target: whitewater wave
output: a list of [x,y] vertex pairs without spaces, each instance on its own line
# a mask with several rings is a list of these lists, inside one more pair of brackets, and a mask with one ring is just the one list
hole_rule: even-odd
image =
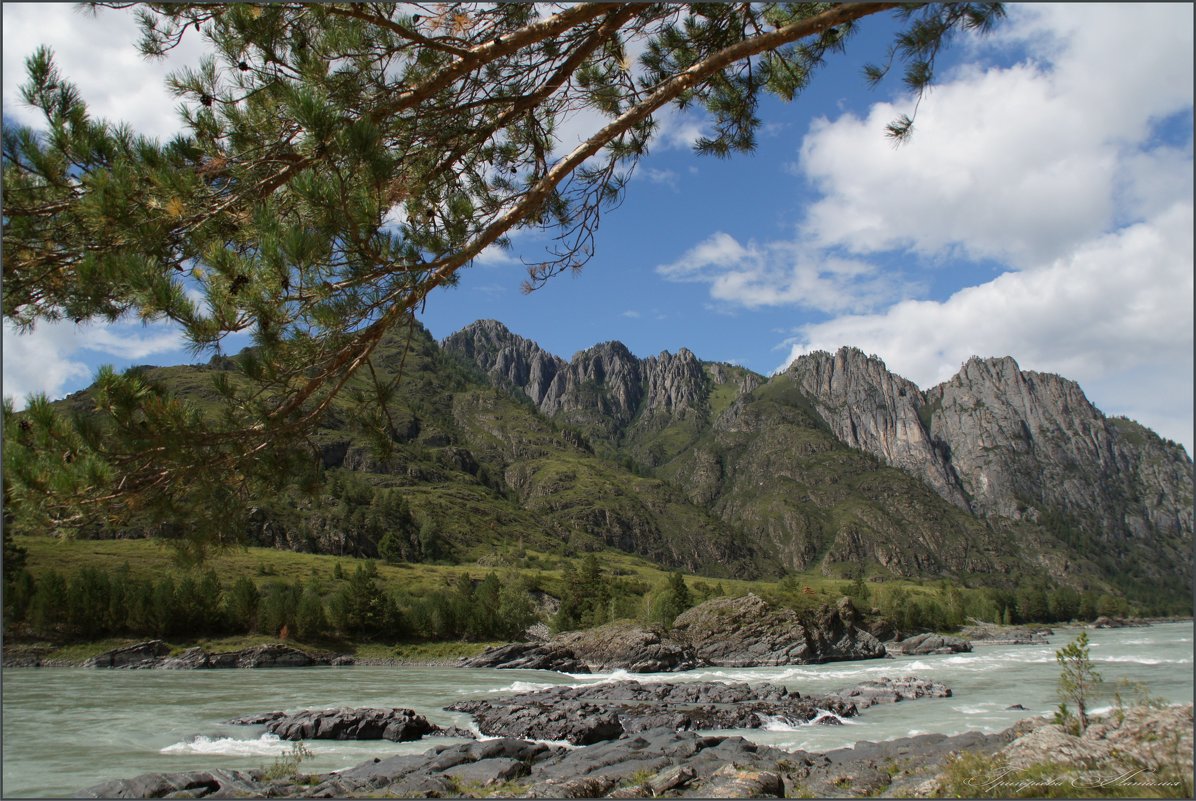
[[526,693],[549,689],[558,685],[550,683],[520,681],[516,681],[511,684],[503,687],[493,688],[486,691],[490,693]]
[[821,721],[828,718],[833,719],[844,725],[857,725],[856,721],[842,717],[830,710],[818,709],[816,716],[808,721],[795,721],[782,715],[769,716],[764,714],[760,716],[762,723],[761,729],[770,732],[796,732],[814,725],[821,725]]
[[200,735],[188,740],[173,744],[160,749],[160,753],[169,754],[195,754],[233,756],[277,756],[289,753],[293,747],[293,743],[283,740],[275,734],[263,734],[258,739],[249,740],[227,737],[211,737]]
[[1187,658],[1172,659],[1135,656],[1104,656],[1092,661],[1100,663],[1111,663],[1134,664],[1149,666],[1164,664],[1191,664],[1193,659]]

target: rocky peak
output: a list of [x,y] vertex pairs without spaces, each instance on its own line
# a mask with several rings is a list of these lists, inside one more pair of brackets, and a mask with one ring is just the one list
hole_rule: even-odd
[[1099,509],[1105,494],[1100,483],[1110,464],[1109,436],[1104,415],[1089,402],[1077,384],[1056,375],[1022,371],[1013,358],[971,358],[954,377],[925,393],[932,415],[928,415],[931,436],[949,444],[951,461],[977,513],[1017,519],[1027,515],[1034,520],[1040,507]]
[[879,358],[866,355],[857,348],[842,347],[834,355],[820,350],[800,357],[787,370],[803,392],[813,400],[818,413],[841,441],[850,446],[871,453],[891,465],[919,477],[943,497],[961,508],[967,508],[967,502],[947,461],[937,450],[919,415],[925,401],[922,392],[913,383],[890,372]]
[[539,407],[555,377],[567,364],[560,358],[545,351],[535,342],[514,334],[501,323],[494,320],[481,320],[447,337],[441,344],[443,348],[473,362],[491,378],[495,383],[522,391]]
[[649,413],[663,412],[678,415],[690,411],[699,411],[705,408],[708,391],[706,374],[701,363],[692,352],[682,347],[676,355],[665,351],[657,356],[646,359],[643,364],[645,381],[644,412]]
[[603,422],[616,428],[626,424],[635,416],[643,397],[643,379],[641,362],[621,342],[613,341],[600,344],[579,353],[556,375],[540,403],[541,412],[551,415],[561,414],[577,422]]

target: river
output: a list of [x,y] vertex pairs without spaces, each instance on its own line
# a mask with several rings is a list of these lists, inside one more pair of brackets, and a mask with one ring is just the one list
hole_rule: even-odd
[[[953,689],[953,697],[872,707],[841,726],[804,726],[734,732],[759,742],[790,749],[828,750],[863,740],[883,740],[929,732],[1000,731],[1024,716],[1051,714],[1057,702],[1055,650],[1070,641],[1079,630],[1058,627],[1048,646],[977,646],[973,653],[756,669],[703,669],[675,674],[573,676],[540,671],[361,666],[260,670],[120,671],[50,668],[4,670],[2,697],[3,798],[60,797],[101,781],[144,773],[219,767],[241,769],[269,766],[293,745],[263,733],[263,727],[226,726],[227,719],[254,712],[347,706],[396,706],[413,708],[436,723],[471,728],[470,716],[440,709],[459,699],[552,686],[632,678],[644,681],[718,680],[780,683],[804,693],[819,694],[883,676],[916,675],[941,681]],[[1108,685],[1123,678],[1145,684],[1152,695],[1174,703],[1193,701],[1193,624],[1185,621],[1148,627],[1089,631],[1092,659]],[[434,739],[411,743],[310,741],[313,756],[301,765],[306,772],[321,772],[346,768],[375,756],[420,752],[453,739]],[[1027,711],[1008,710],[1017,703]]]

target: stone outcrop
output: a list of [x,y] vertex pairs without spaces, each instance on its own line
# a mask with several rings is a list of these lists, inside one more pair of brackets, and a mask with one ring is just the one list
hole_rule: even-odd
[[826,606],[804,617],[791,610],[772,606],[754,594],[738,598],[710,600],[679,615],[669,631],[622,621],[583,631],[561,633],[546,643],[519,643],[488,649],[479,656],[460,661],[460,667],[547,669],[571,673],[602,672],[621,670],[638,673],[683,671],[703,666],[743,667],[803,664],[884,657],[886,652],[880,641],[858,625],[859,615],[846,597],[834,608]]
[[[864,741],[828,752],[782,751],[734,736],[726,737],[656,728],[577,748],[505,738],[438,746],[423,754],[374,759],[335,773],[268,779],[262,771],[201,771],[150,775],[105,782],[75,793],[82,798],[255,797],[351,798],[358,797],[455,797],[501,791],[503,795],[523,798],[762,797],[912,797],[962,752],[992,756],[1021,733],[1016,728],[999,734],[922,735],[875,743]],[[1188,746],[1186,763],[1190,772],[1191,716],[1169,722]],[[1163,750],[1169,741],[1157,737],[1159,769],[1168,768],[1171,759]],[[1143,725],[1135,742],[1145,742],[1148,726]]]
[[963,627],[960,632],[960,636],[975,645],[999,645],[1020,644],[1045,645],[1049,643],[1048,637],[1053,633],[1052,629],[1041,627],[1017,626],[1002,626],[974,621],[970,625]]
[[418,740],[427,735],[472,737],[471,733],[458,729],[444,729],[431,723],[424,717],[407,708],[336,708],[338,709],[306,710],[294,713],[277,712],[249,715],[228,722],[235,725],[265,725],[268,732],[286,740],[330,739],[335,740],[387,740],[397,742]]
[[789,609],[774,607],[753,593],[739,598],[712,600],[684,612],[674,621],[672,636],[690,645],[703,664],[726,667],[743,667],[817,663],[846,660],[878,658],[885,656],[885,648],[876,638],[857,625],[858,615],[849,599],[843,598],[835,608],[824,607],[814,614],[804,617]]
[[[1078,736],[1042,719],[1028,719],[1015,728],[1016,738],[994,755],[990,775],[974,777],[980,782],[1025,781],[1022,792],[1032,794],[1040,780],[1042,789],[1063,788],[1085,795],[1104,788],[1124,793],[1130,797],[1181,796],[1192,787],[1193,765],[1193,705],[1189,704],[1163,708],[1133,707],[1094,719],[1082,734]],[[946,775],[940,775],[917,786],[913,796],[939,796],[952,791],[952,778]],[[1003,785],[993,784],[995,790]]]
[[573,653],[594,672],[605,672],[620,669],[635,673],[670,672],[689,670],[702,664],[691,645],[667,634],[661,628],[613,623],[591,629],[564,633],[553,639],[552,643]]
[[532,641],[487,648],[482,654],[460,660],[457,666],[469,668],[491,668],[548,670],[573,674],[591,673],[589,666],[578,659],[573,652],[550,642]]
[[210,653],[198,647],[191,648],[176,656],[168,656],[171,648],[159,639],[107,651],[87,660],[81,666],[93,668],[144,669],[188,669],[300,667],[331,664],[335,658],[327,654],[312,654],[290,646],[279,644],[264,644],[235,651]]

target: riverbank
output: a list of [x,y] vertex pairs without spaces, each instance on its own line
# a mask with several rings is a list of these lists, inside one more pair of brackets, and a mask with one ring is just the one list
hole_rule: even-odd
[[[306,643],[262,636],[190,640],[148,640],[129,638],[54,643],[43,640],[5,640],[0,659],[2,668],[53,667],[94,667],[97,659],[108,653],[153,643],[162,643],[160,656],[177,658],[197,648],[207,653],[230,653],[263,647],[290,648],[308,655],[307,665],[333,664],[390,667],[453,667],[465,662],[474,667],[525,667],[554,669],[554,659],[518,662],[489,659],[486,653],[515,646],[510,643],[451,641],[423,643]],[[1045,626],[1000,626],[992,624],[972,624],[945,639],[970,646],[1044,645],[1052,630]],[[557,639],[565,640],[572,651],[587,657],[586,649],[609,657],[612,652],[612,638],[601,636],[608,627],[571,633]],[[1191,617],[1116,619],[1102,618],[1090,623],[1052,624],[1062,627],[1095,629],[1128,628],[1192,621]],[[595,665],[597,670],[623,668],[642,660],[634,653],[622,659],[625,664]],[[918,653],[901,648],[902,643],[885,643],[891,654]],[[647,644],[659,650],[659,642],[649,640]],[[923,638],[927,635],[913,635],[904,642]],[[644,641],[631,643],[642,651]],[[529,643],[541,649],[550,644]]]
[[332,664],[395,667],[426,667],[431,668],[455,666],[461,659],[475,656],[498,643],[445,642],[383,645],[376,643],[346,644],[331,650],[324,644],[313,645],[275,638],[254,637],[205,640],[164,641],[127,638],[63,643],[6,640],[0,658],[0,666],[6,669],[39,667],[58,668],[96,667],[96,661],[113,652],[141,647],[146,651],[160,651],[160,656],[178,658],[198,648],[209,654],[241,652],[256,648],[293,649],[309,656],[305,664],[316,665]]
[[[69,797],[78,789],[106,780],[152,772],[241,771],[266,770],[291,753],[292,743],[271,735],[262,727],[228,725],[229,720],[252,713],[350,708],[409,708],[439,727],[472,728],[470,714],[446,709],[462,701],[489,700],[554,687],[608,686],[629,679],[652,684],[719,682],[781,685],[805,698],[822,696],[881,677],[921,676],[949,686],[954,696],[875,706],[839,725],[770,721],[759,728],[701,732],[721,737],[740,736],[762,748],[823,753],[854,746],[857,742],[885,742],[923,735],[996,734],[1031,716],[1049,720],[1056,706],[1059,670],[1053,652],[1073,639],[1079,630],[1057,628],[1048,645],[991,646],[965,653],[756,668],[704,668],[682,673],[570,675],[545,671],[442,667],[321,667],[256,670],[105,670],[71,669],[4,671],[5,732],[2,763],[5,794],[14,797]],[[1185,704],[1192,702],[1192,623],[1140,628],[1089,630],[1093,659],[1110,691],[1096,706],[1107,705],[1123,679],[1146,688],[1150,696]],[[303,743],[312,753],[302,764],[303,773],[330,774],[370,761],[423,755],[431,745],[468,744],[464,739],[423,742],[313,740]]]

